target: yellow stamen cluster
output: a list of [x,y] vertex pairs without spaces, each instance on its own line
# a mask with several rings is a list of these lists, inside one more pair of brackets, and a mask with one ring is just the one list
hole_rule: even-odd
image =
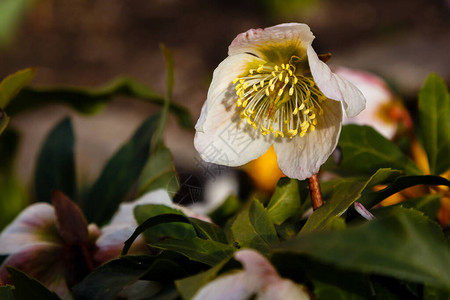
[[260,130],[263,135],[274,134],[275,138],[280,137],[287,137],[291,138],[297,135],[303,136],[309,131],[314,131],[317,124],[317,116],[323,114],[323,110],[319,103],[327,98],[320,91],[312,78],[296,73],[296,68],[292,62],[297,61],[298,57],[293,56],[287,64],[276,65],[260,64],[258,68],[250,69],[248,73],[244,76],[236,78],[233,82],[238,98],[236,102],[237,107],[241,108],[240,116],[243,119],[256,130]]

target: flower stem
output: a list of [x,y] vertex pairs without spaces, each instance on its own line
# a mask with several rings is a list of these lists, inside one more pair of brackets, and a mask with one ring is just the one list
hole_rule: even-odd
[[308,178],[310,194],[311,194],[311,198],[313,209],[315,210],[322,206],[323,202],[322,195],[317,174],[316,174]]

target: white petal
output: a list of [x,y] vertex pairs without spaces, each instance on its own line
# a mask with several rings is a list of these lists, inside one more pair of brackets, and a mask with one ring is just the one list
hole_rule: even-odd
[[275,269],[267,259],[257,251],[250,249],[242,249],[244,250],[237,251],[234,255],[235,259],[242,263],[247,273],[258,277],[262,280],[268,277],[278,276],[278,275]]
[[222,110],[229,111],[234,111],[236,102],[237,100],[236,91],[233,85],[233,80],[242,75],[247,73],[252,68],[256,68],[265,61],[246,53],[236,55],[227,57],[226,59],[222,61],[214,71],[212,81],[208,91],[207,98],[202,108],[200,117],[195,127],[196,130],[202,132],[210,130],[212,125],[216,125],[219,120],[211,119],[209,111],[213,109],[217,106]]
[[49,203],[37,203],[26,207],[13,222],[4,229],[0,235],[0,255],[12,254],[32,245],[42,243],[60,244],[62,242],[56,229],[56,219],[54,209]]
[[349,117],[353,117],[360,113],[365,107],[365,103],[366,101],[362,93],[352,84],[350,82],[331,72],[330,68],[323,62],[319,59],[312,46],[309,46],[307,50],[309,64],[312,75],[317,85],[324,95],[330,99],[336,100],[342,102],[347,116]]
[[251,53],[262,58],[266,58],[265,50],[276,51],[280,49],[287,48],[282,46],[287,44],[289,48],[295,52],[291,53],[284,53],[284,59],[288,59],[293,55],[298,54],[298,49],[303,49],[303,51],[312,43],[314,36],[310,30],[309,26],[305,24],[295,23],[286,23],[263,29],[251,29],[246,32],[239,34],[233,41],[229,47],[228,55],[235,55],[241,53]]
[[120,204],[119,209],[114,215],[110,222],[106,227],[120,225],[128,225],[134,227],[138,226],[135,220],[133,211],[135,207],[139,205],[152,204],[158,204],[165,205],[171,207],[173,203],[169,195],[166,190],[162,189],[157,189],[159,190],[152,191],[145,194],[136,200],[132,202],[124,203]]
[[[222,94],[215,99],[210,100],[209,97],[205,105],[209,108],[203,108],[201,116],[196,128],[197,129],[194,140],[194,146],[204,161],[229,166],[240,166],[264,154],[271,145],[271,137],[264,136],[247,124],[239,116],[236,110],[236,99],[234,89],[231,85],[228,90],[223,91]],[[198,124],[203,120],[201,124]]]
[[284,279],[280,279],[275,283],[269,284],[266,288],[262,289],[258,294],[258,300],[307,300],[311,299],[308,293],[303,290],[301,286],[296,284],[290,280]]
[[[102,233],[100,237],[96,241],[97,250],[94,255],[95,260],[100,263],[104,263],[112,259],[119,257],[122,251],[125,242],[133,233],[137,226],[123,225],[116,225],[112,226],[106,226],[102,229]],[[129,254],[150,254],[149,249],[142,235],[140,235],[133,243],[129,251]]]
[[282,172],[287,176],[291,178],[295,178],[302,180],[312,176],[318,172],[320,167],[328,158],[336,147],[341,129],[342,117],[342,107],[340,102],[327,99],[320,104],[324,111],[323,115],[317,117],[317,125],[314,131],[308,131],[302,138],[298,135],[291,139],[278,139],[274,146],[277,157],[278,164]]
[[219,300],[243,300],[248,298],[255,293],[256,289],[253,285],[249,280],[250,279],[245,272],[241,271],[233,274],[222,276],[212,281],[202,288],[200,290],[193,298],[193,300],[208,300],[212,299]]

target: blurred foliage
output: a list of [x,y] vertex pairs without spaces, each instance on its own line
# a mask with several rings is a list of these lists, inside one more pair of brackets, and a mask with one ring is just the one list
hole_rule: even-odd
[[5,48],[10,45],[14,38],[17,32],[17,30],[22,21],[22,20],[30,6],[33,4],[33,0],[2,0],[0,3],[0,49]]
[[[437,75],[430,75],[419,96],[419,140],[423,142],[429,173],[420,166],[397,146],[368,126],[345,125],[339,143],[342,159],[325,168],[333,173],[334,178],[321,183],[325,205],[311,213],[307,181],[281,178],[268,202],[256,192],[246,199],[231,195],[209,216],[217,223],[212,223],[192,217],[184,210],[159,204],[137,205],[133,211],[136,228],[124,245],[121,256],[95,268],[72,288],[74,299],[123,299],[125,290],[143,282],[150,283],[141,292],[148,298],[162,299],[191,298],[205,285],[217,277],[242,268],[233,258],[234,251],[244,248],[253,248],[268,257],[281,275],[306,285],[317,299],[368,299],[447,299],[450,294],[450,243],[443,230],[448,226],[439,216],[441,200],[448,196],[450,182],[445,176],[450,166],[447,158],[450,142],[448,109],[450,104],[446,86]],[[107,102],[113,95],[123,93],[123,88],[135,95],[162,105],[161,111],[147,118],[105,165],[100,175],[85,194],[78,193],[75,181],[74,153],[75,139],[70,119],[64,119],[51,130],[40,151],[35,176],[35,191],[37,201],[48,201],[51,189],[59,189],[71,197],[74,203],[57,193],[61,203],[53,202],[59,217],[57,222],[65,240],[77,240],[78,233],[69,228],[69,215],[61,216],[60,208],[70,206],[76,222],[86,227],[86,220],[100,226],[107,224],[121,203],[160,188],[176,191],[179,185],[170,150],[164,146],[162,137],[170,111],[187,121],[184,107],[176,110],[171,102],[173,82],[173,62],[170,51],[162,45],[167,67],[167,91],[165,96],[152,98],[149,93],[122,83],[112,88],[59,90],[40,92],[26,87],[7,107],[17,114],[30,100],[20,100],[32,95],[39,96],[43,104],[52,95],[86,113]],[[0,296],[11,299],[37,299],[59,299],[56,295],[37,281],[20,271],[8,268],[15,287],[0,287]],[[0,138],[0,174],[13,175],[13,164],[17,137],[9,127]],[[423,186],[422,192],[403,203],[383,207],[379,204],[393,194],[400,193],[413,186]],[[126,255],[139,236],[143,237],[150,254],[137,256]],[[357,201],[376,217],[370,221],[364,219],[354,207]],[[82,206],[80,212],[75,204]],[[7,189],[0,184],[2,191]]]

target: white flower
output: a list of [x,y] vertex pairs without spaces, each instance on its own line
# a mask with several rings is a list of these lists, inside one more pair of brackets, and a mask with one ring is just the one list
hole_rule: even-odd
[[[209,218],[196,213],[189,209],[173,203],[167,191],[163,189],[151,191],[136,200],[132,202],[120,204],[118,211],[114,215],[109,224],[102,227],[100,237],[96,240],[97,250],[94,257],[96,261],[103,263],[109,260],[119,257],[125,242],[131,236],[138,225],[134,217],[133,209],[140,205],[155,204],[164,205],[179,210],[189,217],[197,218],[207,222],[212,222]],[[149,247],[141,234],[133,243],[128,254],[150,254]]]
[[340,67],[334,70],[336,74],[349,81],[357,87],[363,94],[367,101],[366,109],[358,115],[352,118],[348,118],[344,117],[343,124],[353,124],[368,125],[373,127],[384,136],[389,139],[393,139],[401,122],[406,129],[412,127],[412,122],[407,111],[393,93],[387,84],[379,77],[373,74],[363,71]]
[[233,300],[248,299],[255,294],[257,300],[306,300],[311,298],[301,286],[287,279],[280,277],[275,269],[266,258],[254,250],[245,249],[235,252],[235,259],[241,262],[244,266],[245,270],[222,276],[219,277],[200,289],[194,297],[194,300],[212,299],[221,300]]
[[231,166],[239,166],[259,157],[273,145],[276,153],[279,166],[283,173],[292,178],[304,179],[315,174],[333,151],[337,143],[342,123],[342,105],[348,117],[356,116],[365,106],[365,99],[359,90],[346,80],[331,72],[328,66],[320,60],[311,45],[314,37],[306,24],[289,23],[263,29],[253,29],[238,35],[229,47],[228,56],[214,71],[213,78],[201,115],[196,125],[195,146],[202,158],[206,161]]

